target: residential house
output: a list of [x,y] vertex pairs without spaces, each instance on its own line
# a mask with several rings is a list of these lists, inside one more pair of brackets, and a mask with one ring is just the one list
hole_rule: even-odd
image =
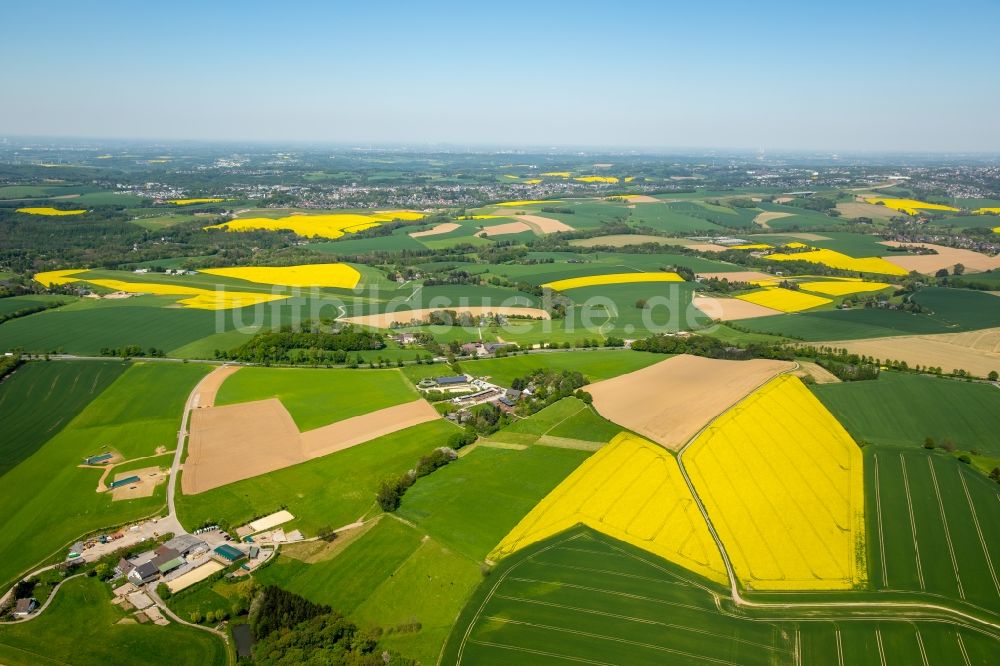
[[15,608],[13,615],[18,618],[23,618],[28,616],[33,613],[39,608],[39,604],[35,598],[25,598],[16,600]]
[[137,586],[141,586],[155,579],[159,576],[159,568],[151,561],[134,567],[127,575],[128,580]]

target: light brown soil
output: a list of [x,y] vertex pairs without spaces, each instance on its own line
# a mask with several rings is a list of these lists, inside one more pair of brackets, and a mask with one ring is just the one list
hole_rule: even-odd
[[794,372],[795,375],[801,378],[808,376],[812,378],[817,384],[839,383],[841,380],[824,368],[813,362],[799,361],[800,369]]
[[546,234],[564,231],[574,231],[573,227],[559,220],[536,215],[516,215],[515,217],[519,220],[526,223],[536,231]]
[[241,366],[225,365],[217,368],[210,373],[203,379],[199,385],[199,393],[195,395],[194,407],[213,407],[219,389],[226,379],[239,370]]
[[776,219],[792,216],[793,213],[769,211],[758,214],[754,219],[754,223],[765,229],[770,229],[769,222]]
[[415,238],[444,234],[458,229],[461,225],[454,223],[441,223],[428,230],[415,232],[408,234],[410,237]]
[[601,415],[676,452],[711,421],[770,378],[795,367],[791,362],[767,360],[730,361],[680,355],[634,372],[590,385],[586,390],[594,397],[593,405]]
[[549,314],[543,309],[515,306],[495,306],[491,307],[479,306],[465,306],[467,307],[428,308],[367,315],[340,318],[341,321],[379,328],[388,328],[392,323],[407,324],[414,320],[424,320],[433,312],[447,309],[458,314],[467,313],[474,315],[491,314],[517,315],[550,319]]
[[326,426],[302,433],[301,437],[304,455],[310,459],[330,454],[399,430],[437,419],[440,415],[429,403],[422,399],[418,399],[411,402],[386,408],[340,421]]
[[836,208],[841,212],[842,217],[851,219],[861,217],[865,217],[873,219],[889,219],[892,217],[903,214],[886,206],[875,205],[863,202],[842,202],[837,204]]
[[645,195],[628,195],[627,198],[629,202],[634,203],[651,203],[660,204],[664,203],[664,201],[651,196]]
[[739,299],[733,298],[702,296],[696,295],[692,302],[695,307],[714,320],[730,321],[781,314],[780,311]]
[[277,398],[195,410],[192,412],[188,454],[181,479],[183,494],[194,494],[301,462],[304,458],[299,441],[299,432],[289,413]]
[[438,412],[423,399],[375,411],[303,433],[299,432],[290,414],[277,398],[262,400],[197,410],[192,412],[189,451],[182,477],[182,491],[186,494],[195,494],[342,450],[407,427],[439,418]]
[[1000,268],[1000,255],[991,257],[974,251],[924,243],[902,243],[894,241],[883,241],[882,244],[895,247],[926,247],[938,252],[934,255],[894,256],[885,256],[886,260],[909,271],[916,271],[923,274],[932,275],[942,268],[947,268],[950,272],[954,265],[960,263],[970,272],[979,272],[992,270]]
[[725,278],[731,282],[734,281],[748,282],[752,281],[775,280],[775,276],[755,271],[734,271],[732,272],[716,272],[698,273],[699,277],[709,279],[714,278],[721,279]]
[[881,360],[893,360],[906,361],[911,367],[915,365],[941,367],[946,373],[956,369],[963,369],[979,377],[985,377],[993,370],[1000,372],[1000,327],[975,331],[957,333],[827,342],[821,344],[847,349],[853,353],[868,355]]
[[173,594],[207,578],[217,572],[225,568],[222,564],[213,560],[205,563],[195,569],[190,571],[165,583]]
[[790,202],[794,200],[794,198],[792,197],[778,197],[774,199],[774,202],[778,204],[782,204]]
[[475,235],[488,237],[507,234],[520,233],[526,231],[532,231],[532,228],[522,221],[518,221],[486,227]]
[[692,243],[686,247],[688,247],[696,251],[709,252],[722,252],[727,250],[728,248],[721,245],[710,243]]
[[621,247],[629,245],[637,245],[650,242],[668,245],[683,245],[688,246],[692,243],[683,239],[669,238],[657,236],[645,235],[632,235],[624,234],[622,235],[612,235],[581,239],[572,240],[569,244],[573,246],[586,247],[602,246]]
[[114,481],[134,476],[139,476],[140,480],[131,484],[117,488],[112,490],[112,501],[128,500],[132,499],[152,496],[157,485],[166,479],[166,475],[159,467],[155,466],[115,474]]

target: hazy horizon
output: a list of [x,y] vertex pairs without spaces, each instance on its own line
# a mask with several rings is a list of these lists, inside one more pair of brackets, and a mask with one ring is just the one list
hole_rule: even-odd
[[308,3],[210,6],[181,2],[162,7],[116,3],[78,4],[51,2],[8,7],[8,26],[15,27],[0,46],[4,62],[0,83],[10,94],[0,108],[0,135],[134,141],[379,145],[663,151],[722,151],[991,154],[999,152],[1000,50],[992,32],[1000,22],[1000,4],[960,1],[946,7],[928,3],[840,3],[829,11],[796,3],[715,3],[711,10],[638,2],[616,19],[603,4],[574,3],[570,9],[513,2],[494,8],[443,2],[421,7],[387,2],[378,8]]

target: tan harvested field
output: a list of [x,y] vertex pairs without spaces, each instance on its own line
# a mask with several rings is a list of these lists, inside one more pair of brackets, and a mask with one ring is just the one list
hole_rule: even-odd
[[775,276],[755,271],[734,271],[732,272],[716,272],[698,273],[698,276],[707,279],[715,278],[718,279],[726,279],[730,281],[746,282],[757,281],[769,281],[777,279]]
[[299,440],[299,432],[290,414],[277,398],[194,410],[191,415],[188,457],[184,463],[181,487],[184,494],[195,494],[304,461]]
[[838,383],[842,381],[827,370],[816,363],[805,361],[799,361],[800,369],[792,373],[801,378],[810,377],[818,384]]
[[709,252],[722,252],[727,250],[728,248],[721,245],[710,243],[692,243],[686,246],[696,251]]
[[166,479],[166,474],[157,466],[144,468],[115,474],[115,481],[133,476],[140,476],[139,481],[112,490],[112,501],[127,500],[152,496],[157,485]]
[[844,202],[838,203],[836,207],[841,213],[844,218],[852,218],[865,217],[875,219],[887,219],[902,214],[886,206],[870,204],[862,201],[860,202]]
[[239,370],[241,366],[229,365],[225,365],[215,369],[204,378],[198,385],[198,390],[193,403],[195,407],[209,407],[214,406],[217,393],[219,389],[226,379]]
[[194,410],[191,415],[191,428],[188,458],[183,465],[182,490],[185,494],[195,494],[333,453],[402,429],[439,418],[437,411],[422,399],[357,416],[300,434],[289,412],[277,398],[263,400]]
[[546,234],[564,231],[574,231],[573,227],[559,220],[535,215],[516,215],[515,217],[519,220],[526,223],[536,231],[540,231],[542,234]]
[[992,270],[1000,268],[1000,255],[990,257],[982,253],[933,244],[923,243],[903,243],[895,241],[882,241],[883,245],[895,247],[924,247],[935,250],[938,254],[928,255],[900,256],[889,256],[883,257],[888,261],[904,269],[930,275],[943,268],[950,269],[959,263],[963,264],[967,271],[980,272]]
[[586,247],[604,246],[621,247],[646,243],[656,243],[668,245],[677,245],[688,246],[693,244],[685,239],[671,238],[647,235],[637,235],[621,234],[571,240],[569,244],[573,246]]
[[679,355],[634,372],[590,385],[587,390],[593,397],[593,405],[602,416],[656,442],[673,451],[677,451],[711,421],[752,391],[779,373],[794,369],[795,365],[791,362],[767,360],[730,361],[683,355]]
[[697,308],[713,320],[730,321],[781,314],[781,312],[767,307],[739,299],[733,298],[702,296],[697,295],[691,303]]
[[454,223],[441,223],[428,230],[414,232],[407,235],[413,238],[417,238],[438,235],[447,233],[458,229],[461,225]]
[[627,195],[627,200],[632,203],[648,203],[659,204],[666,203],[662,200],[648,195]]
[[518,221],[486,227],[475,235],[488,237],[500,235],[519,233],[527,231],[532,231],[532,228],[522,221]]
[[776,219],[792,216],[792,213],[769,211],[758,214],[754,219],[753,222],[763,228],[770,229],[769,222]]
[[780,204],[784,204],[793,201],[795,197],[782,196],[784,197],[778,197],[774,199],[774,203]]
[[847,349],[853,353],[868,355],[883,360],[887,359],[905,361],[911,366],[922,365],[941,368],[947,372],[957,369],[963,369],[979,377],[985,377],[993,370],[1000,372],[1000,327],[975,331],[929,335],[826,342],[821,344]]
[[303,452],[307,458],[315,458],[330,454],[399,430],[430,421],[439,418],[439,414],[429,403],[422,399],[418,399],[411,402],[386,408],[330,424],[301,434]]
[[466,306],[464,307],[430,308],[348,317],[341,318],[340,321],[380,328],[389,328],[392,323],[407,324],[414,320],[425,320],[431,313],[445,309],[456,312],[457,314],[468,313],[473,315],[496,314],[525,316],[538,318],[549,319],[550,315],[543,309],[515,306],[496,306],[492,307],[478,306]]

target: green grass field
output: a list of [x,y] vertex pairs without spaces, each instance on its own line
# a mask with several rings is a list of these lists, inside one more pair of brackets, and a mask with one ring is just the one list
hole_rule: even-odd
[[0,476],[14,468],[63,428],[89,403],[122,374],[127,366],[120,362],[60,362],[30,362],[22,366],[0,384],[0,453]]
[[[995,637],[941,623],[912,621],[898,614],[872,618],[848,616],[825,621],[821,615],[785,611],[772,620],[747,610],[734,612],[723,592],[689,572],[638,549],[580,526],[527,548],[501,562],[466,605],[448,641],[441,663],[453,664],[566,663],[615,664],[840,664],[919,663],[926,652],[930,664],[974,663],[990,664],[999,646]],[[880,644],[888,660],[879,659]]]
[[536,446],[521,450],[504,449],[478,446],[475,450],[429,476],[421,479],[405,494],[398,515],[415,523],[436,539],[472,559],[479,561],[549,492],[591,454],[587,451]]
[[456,616],[471,592],[481,580],[480,570],[475,562],[448,549],[411,526],[390,516],[382,516],[376,525],[330,557],[313,558],[309,563],[284,555],[257,575],[259,582],[279,585],[318,603],[328,604],[363,626],[389,628],[419,622],[420,630],[384,634],[380,642],[410,658],[415,658],[426,664],[434,664]]
[[173,363],[134,364],[31,456],[0,478],[0,528],[6,536],[0,543],[0,583],[7,581],[41,561],[58,554],[75,539],[91,531],[147,516],[163,507],[165,486],[161,483],[153,497],[114,502],[108,494],[95,492],[101,470],[77,468],[85,456],[101,452],[106,447],[112,447],[129,459],[153,454],[159,445],[170,451],[174,448],[183,405],[194,386],[209,370],[208,366]]
[[883,372],[877,380],[817,385],[811,385],[812,391],[849,431],[856,440],[883,445],[919,448],[928,435],[940,443],[949,438],[961,450],[977,450],[987,455],[1000,455],[1000,391],[991,385],[894,372]]
[[1000,526],[997,485],[949,456],[921,451],[902,451],[890,448],[868,447],[865,451],[866,505],[870,580],[874,589],[943,597],[955,604],[1000,615],[1000,546],[995,537]]
[[58,295],[40,294],[29,295],[0,298],[0,317],[9,315],[32,308],[55,303],[67,303],[76,300],[72,297]]
[[899,335],[957,332],[1000,326],[1000,308],[996,308],[995,297],[987,293],[969,290],[938,288],[924,288],[914,296],[915,300],[927,309],[923,313],[911,314],[900,311],[870,308],[843,310],[832,310],[773,316],[742,320],[739,324],[754,331],[789,336],[809,341],[858,339]]
[[604,419],[591,408],[575,397],[569,397],[561,400],[524,419],[519,419],[509,426],[489,436],[489,440],[519,444],[549,443],[554,438],[577,440],[582,443],[593,443],[599,445],[609,441],[623,429]]
[[235,527],[285,506],[297,517],[292,525],[312,536],[325,525],[336,528],[358,520],[373,509],[378,484],[383,478],[406,471],[414,466],[419,458],[439,446],[445,445],[449,436],[458,431],[455,425],[442,419],[408,428],[354,447],[303,463],[195,495],[180,495],[177,499],[179,517],[184,525],[190,528],[210,522],[223,521]]
[[231,404],[277,397],[287,409],[302,432],[348,418],[417,399],[418,393],[397,369],[375,370],[302,369],[247,367],[241,369],[225,381],[218,393],[217,404]]
[[[577,288],[564,292],[576,305],[566,316],[572,319],[573,325],[586,336],[595,335],[623,337],[644,337],[648,334],[697,329],[710,324],[711,320],[692,304],[693,284],[678,282],[641,283],[605,285]],[[636,307],[640,300],[645,302],[645,307]]]
[[[558,370],[578,370],[590,381],[594,382],[637,370],[662,360],[662,356],[653,353],[618,350],[593,349],[583,350],[556,351],[516,355],[500,358],[460,361],[462,371],[477,377],[489,376],[493,382],[507,387],[516,377],[522,377],[538,368],[550,368]],[[412,365],[404,368],[403,373],[414,382],[426,377],[434,377],[453,374],[446,365]]]
[[221,665],[227,663],[226,649],[221,639],[206,632],[172,623],[163,627],[150,624],[138,624],[135,619],[110,603],[112,595],[108,586],[94,578],[83,577],[67,581],[59,590],[50,607],[41,615],[26,624],[0,627],[0,661],[10,666],[42,666],[61,664],[72,664],[82,666],[114,664],[208,664]]

